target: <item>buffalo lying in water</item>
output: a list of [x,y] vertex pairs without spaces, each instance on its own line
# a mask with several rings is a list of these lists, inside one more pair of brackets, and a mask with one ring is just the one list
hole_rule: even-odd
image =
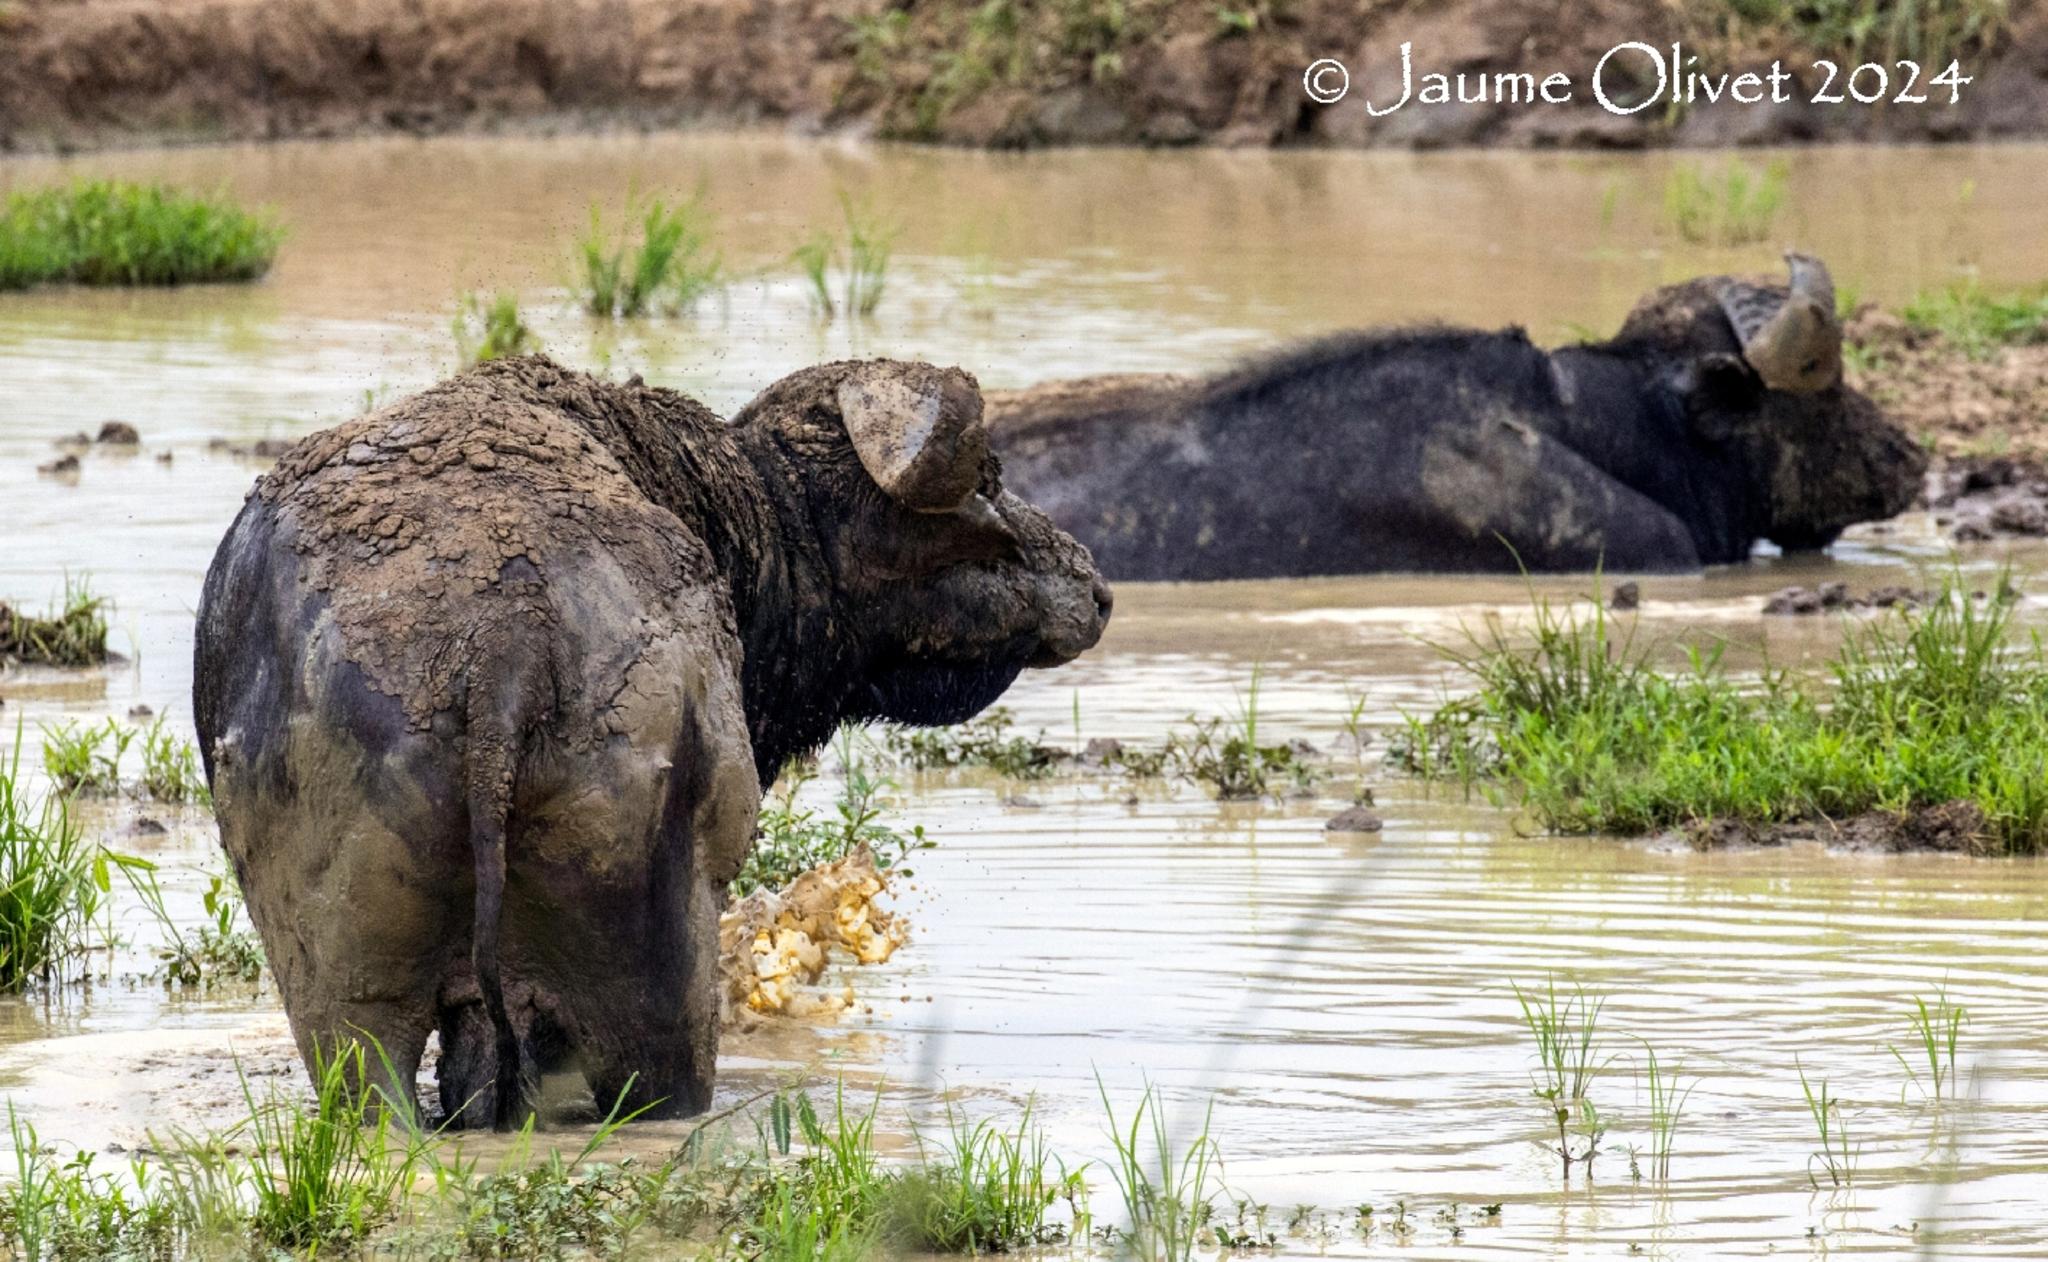
[[512,1124],[530,1104],[539,1072],[579,1066],[599,1100],[670,1113],[701,1111],[710,1099],[718,1024],[717,915],[755,832],[759,793],[790,756],[817,748],[845,720],[956,723],[988,704],[1025,668],[1059,665],[1095,644],[1111,598],[1082,547],[1001,486],[974,379],[957,370],[882,361],[825,365],[777,382],[727,424],[679,394],[594,380],[533,357],[494,364],[300,443],[256,487],[211,564],[198,616],[194,709],[222,833],[306,1060],[365,1033],[382,1045],[394,1099],[408,1102],[428,1032],[439,1029],[441,1106],[457,1124]]
[[1680,571],[1744,560],[1760,538],[1790,550],[1821,549],[1852,523],[1892,516],[1911,504],[1924,475],[1924,455],[1863,396],[1843,385],[1833,286],[1819,261],[1791,254],[1792,282],[1783,288],[1714,277],[1662,289],[1641,302],[1612,341],[1542,351],[1518,329],[1491,333],[1437,328],[1333,336],[1207,381],[1122,377],[1045,386],[989,400],[1010,483],[1088,546],[1105,575],[1126,580],[1211,580],[1401,571],[1587,570]]

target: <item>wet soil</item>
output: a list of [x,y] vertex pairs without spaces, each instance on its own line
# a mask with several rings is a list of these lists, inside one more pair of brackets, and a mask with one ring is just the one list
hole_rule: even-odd
[[[1964,49],[1972,85],[1956,106],[1844,108],[1807,104],[1819,77],[1785,105],[1704,105],[1619,116],[1600,109],[1584,86],[1602,53],[1623,41],[1684,42],[1727,67],[1809,66],[1814,54],[1794,36],[1733,26],[1724,7],[1627,0],[1582,4],[1468,0],[1425,6],[1393,0],[1308,0],[1223,6],[1132,0],[1117,6],[1014,5],[1000,24],[974,3],[882,5],[863,0],[297,0],[15,0],[0,9],[0,149],[65,149],[168,139],[212,141],[397,131],[559,130],[767,122],[967,145],[1013,147],[1061,144],[1598,147],[2040,137],[2048,127],[2048,11],[2024,5],[1989,46]],[[1322,56],[1344,60],[1360,85],[1396,83],[1400,42],[1413,42],[1424,73],[1569,73],[1581,86],[1569,106],[1451,105],[1368,115],[1364,88],[1329,108],[1308,101],[1302,69]]]
[[1983,854],[1991,852],[1989,822],[1980,806],[1963,799],[1896,811],[1870,811],[1840,820],[1816,819],[1767,824],[1724,817],[1694,822],[1677,833],[1692,849],[1706,851],[1748,847],[1772,847],[1805,843],[1845,852],[1893,854],[1913,852]]

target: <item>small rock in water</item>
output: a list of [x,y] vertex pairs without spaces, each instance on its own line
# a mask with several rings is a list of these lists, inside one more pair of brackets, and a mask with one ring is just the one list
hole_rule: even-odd
[[1031,810],[1042,809],[1043,804],[1036,800],[1021,794],[1012,794],[1002,799],[1002,803],[1006,808]]
[[1363,805],[1353,805],[1326,822],[1326,831],[1364,833],[1379,832],[1385,823],[1377,814]]
[[71,435],[54,440],[53,445],[61,450],[76,449],[82,449],[90,446],[92,441],[89,435],[81,431]]
[[1952,532],[1952,538],[1957,542],[1987,542],[1995,536],[1989,526],[1981,521],[1973,518],[1965,520],[1956,525]]
[[1082,766],[1097,767],[1110,765],[1120,758],[1124,750],[1122,742],[1116,738],[1099,737],[1088,740],[1078,760]]
[[138,704],[131,707],[126,716],[132,721],[146,720],[154,717],[154,710],[146,704]]
[[127,831],[128,835],[137,837],[146,836],[152,837],[165,835],[167,831],[166,827],[159,821],[153,818],[144,816],[137,819],[129,825]]
[[1818,597],[1822,608],[1827,609],[1840,608],[1850,603],[1847,584],[1839,581],[1822,584],[1818,591]]
[[1785,588],[1768,598],[1762,612],[1767,615],[1804,615],[1818,613],[1822,607],[1822,599],[1820,595],[1803,587],[1795,586]]
[[1626,611],[1638,609],[1641,599],[1639,585],[1634,580],[1617,584],[1612,590],[1609,606],[1614,611]]
[[123,446],[135,446],[140,444],[140,436],[136,428],[127,422],[116,420],[109,420],[102,425],[95,441],[100,444]]
[[2032,536],[2048,535],[2048,508],[2036,499],[2008,499],[1998,503],[1992,510],[1990,524],[1994,529],[2011,533]]
[[67,454],[54,461],[37,467],[38,474],[47,477],[76,478],[80,470],[80,462],[76,454]]

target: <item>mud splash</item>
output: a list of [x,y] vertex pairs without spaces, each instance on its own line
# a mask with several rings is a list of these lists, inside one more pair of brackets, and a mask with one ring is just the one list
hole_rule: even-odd
[[885,964],[908,939],[908,924],[875,901],[888,891],[887,874],[876,867],[872,852],[864,844],[852,854],[803,874],[781,891],[758,890],[726,911],[720,921],[721,968],[727,983],[723,1016],[727,1024],[751,1024],[759,1014],[819,1015],[840,1012],[852,1004],[851,987],[838,994],[811,991],[837,954],[864,965]]

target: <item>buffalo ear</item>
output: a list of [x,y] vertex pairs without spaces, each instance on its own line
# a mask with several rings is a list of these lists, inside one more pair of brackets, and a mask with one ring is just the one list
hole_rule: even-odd
[[957,368],[939,368],[928,364],[876,361],[856,369],[837,388],[837,400],[849,437],[863,466],[886,494],[909,507],[923,512],[949,512],[961,507],[977,489],[988,449],[981,394],[973,377]]
[[1689,428],[1701,437],[1718,443],[1732,437],[1745,418],[1755,415],[1765,386],[1747,362],[1740,355],[1718,352],[1697,357],[1678,372],[1676,384],[1682,400]]

